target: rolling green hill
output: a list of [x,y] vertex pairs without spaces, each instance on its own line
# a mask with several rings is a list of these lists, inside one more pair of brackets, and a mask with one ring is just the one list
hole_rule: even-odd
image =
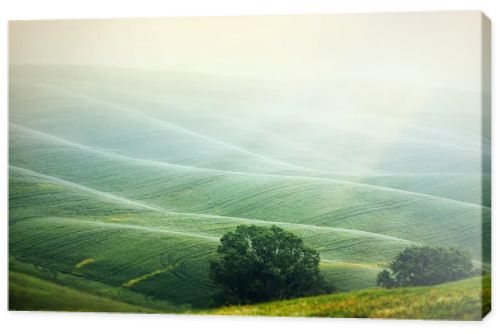
[[[329,137],[314,138],[307,142],[295,130],[301,126],[300,120],[284,120],[282,125],[264,117],[263,101],[280,101],[278,92],[257,89],[254,83],[232,86],[226,77],[220,89],[208,89],[213,78],[166,73],[166,79],[147,73],[95,68],[63,67],[17,67],[13,66],[10,84],[9,168],[9,245],[14,305],[20,309],[55,304],[49,300],[30,305],[29,299],[49,298],[38,292],[43,285],[76,299],[80,293],[103,298],[88,303],[116,305],[117,309],[129,310],[182,312],[207,308],[211,305],[214,287],[208,277],[208,263],[213,256],[220,237],[240,224],[277,225],[295,233],[321,254],[321,269],[326,279],[342,292],[374,287],[376,274],[400,251],[411,244],[454,246],[470,251],[477,267],[488,268],[490,231],[489,189],[482,189],[482,176],[474,169],[482,154],[469,129],[452,128],[446,133],[415,125],[403,139],[405,155],[398,155],[400,148],[383,146],[400,160],[380,156],[380,170],[358,150],[376,150],[366,142],[373,134],[362,135],[355,129],[339,129],[338,150],[344,150],[346,140],[352,143],[353,153],[340,154],[322,142],[333,143]],[[86,305],[69,306],[63,303],[56,308],[86,310]],[[256,94],[241,100],[249,85]],[[394,126],[388,118],[380,122],[387,130]],[[458,158],[469,162],[463,166],[451,167]],[[429,138],[442,140],[435,150]],[[404,160],[407,154],[423,161]],[[440,156],[444,150],[449,153],[444,160]],[[265,107],[286,108],[291,104]],[[33,289],[21,290],[32,283]]]
[[[372,285],[376,274],[386,261],[412,242],[378,234],[347,229],[272,222],[196,214],[184,214],[158,209],[77,185],[17,168],[11,167],[11,197],[16,206],[11,205],[11,211],[20,213],[12,218],[10,229],[11,254],[20,260],[62,272],[83,275],[89,279],[116,286],[121,286],[136,279],[137,283],[126,287],[151,295],[184,304],[188,303],[194,306],[207,306],[213,293],[207,275],[207,260],[214,252],[219,236],[243,223],[256,224],[279,225],[302,236],[308,244],[320,250],[322,254],[322,268],[328,278],[335,282],[341,290],[357,288]],[[76,266],[87,259],[92,259],[91,263],[80,268]],[[31,210],[21,210],[28,202]],[[32,218],[34,210],[41,218]],[[62,218],[56,215],[63,215],[70,218]]]
[[[336,122],[324,121],[317,115],[339,106],[326,106],[309,100],[306,105],[297,101],[290,102],[280,97],[284,92],[259,82],[248,80],[243,82],[229,78],[218,78],[201,74],[139,71],[95,67],[67,66],[13,66],[11,70],[10,91],[11,106],[17,111],[10,116],[13,121],[88,145],[108,146],[125,154],[172,162],[179,162],[236,171],[260,171],[272,172],[285,170],[298,174],[310,173],[355,178],[381,173],[384,178],[393,175],[416,176],[420,191],[432,193],[436,182],[439,189],[437,193],[457,199],[473,199],[480,201],[475,189],[467,193],[446,190],[438,185],[455,174],[479,176],[481,155],[488,156],[488,141],[482,148],[479,135],[470,129],[475,123],[466,121],[475,114],[469,111],[471,97],[465,94],[442,97],[448,104],[432,100],[431,114],[421,109],[422,117],[413,120],[414,124],[400,123],[395,113],[367,115],[360,111],[356,112],[359,117],[353,121],[346,113],[335,113]],[[398,131],[398,140],[383,148],[384,156],[371,156],[381,150],[377,145],[386,145],[382,136]],[[421,176],[438,174],[439,178],[426,185]],[[311,118],[293,118],[305,109],[310,109]],[[475,183],[466,182],[462,177],[453,180],[469,187]],[[457,124],[449,122],[449,117],[458,113],[462,116],[453,118]],[[357,124],[359,129],[341,124]],[[376,130],[369,127],[374,121],[377,125]],[[379,168],[383,159],[386,170]],[[315,128],[314,133],[309,133],[309,128]],[[405,182],[411,186],[416,182]]]
[[[488,313],[491,307],[490,291],[491,287],[491,280],[489,276],[481,280],[480,276],[465,280],[436,286],[408,288],[386,289],[370,289],[348,293],[336,294],[288,300],[254,305],[226,307],[212,311],[208,314],[248,316],[280,316],[303,317],[369,318],[429,319],[446,319],[479,320]],[[479,289],[484,289],[482,295]]]
[[415,242],[463,247],[472,252],[476,259],[480,254],[481,226],[476,225],[482,214],[489,215],[489,209],[478,205],[388,188],[352,182],[317,178],[228,172],[195,168],[131,158],[85,146],[14,124],[11,128],[11,140],[17,148],[10,161],[11,165],[54,177],[100,191],[142,203],[154,208],[182,213],[193,213],[297,224],[351,229],[386,235]]

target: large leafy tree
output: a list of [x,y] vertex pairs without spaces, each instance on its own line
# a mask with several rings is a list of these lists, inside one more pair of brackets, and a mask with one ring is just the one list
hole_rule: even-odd
[[320,257],[318,252],[305,246],[302,239],[295,235],[275,226],[269,227],[262,227],[251,225],[239,225],[234,232],[229,232],[222,237],[217,252],[219,257],[210,263],[210,275],[220,289],[220,293],[216,297],[218,304],[242,304],[277,299],[289,298],[322,292],[329,289],[324,285],[319,268]]
[[403,250],[394,260],[390,265],[390,270],[385,270],[379,273],[377,279],[377,285],[385,287],[410,286],[430,285],[462,279],[469,276],[473,273],[473,265],[469,254],[453,248],[440,248],[425,246],[412,246]]

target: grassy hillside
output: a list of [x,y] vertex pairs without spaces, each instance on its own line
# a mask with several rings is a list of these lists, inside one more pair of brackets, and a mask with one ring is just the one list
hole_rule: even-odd
[[[152,208],[100,192],[16,168],[11,168],[11,209],[13,213],[10,229],[11,254],[18,259],[63,272],[82,276],[116,286],[124,286],[130,281],[136,282],[126,288],[181,304],[192,304],[195,308],[208,305],[213,291],[207,276],[207,259],[213,254],[219,238],[223,233],[232,230],[239,224],[254,224],[279,225],[302,236],[309,245],[321,251],[325,275],[341,289],[353,289],[372,285],[376,274],[388,259],[411,242],[378,234],[344,229],[292,224],[193,214],[174,213]],[[77,266],[87,259],[93,259],[86,266]],[[27,205],[32,210],[20,210]],[[67,216],[72,218],[62,218],[56,214]],[[34,214],[43,218],[33,218]]]
[[153,310],[104,298],[63,286],[59,285],[31,276],[10,271],[9,276],[9,310],[26,311],[38,310],[51,311],[67,311],[90,312],[112,312],[135,313],[153,313]]
[[[298,169],[294,166],[250,151],[244,148],[193,131],[189,129],[144,113],[139,110],[88,95],[76,94],[62,86],[24,84],[19,88],[14,83],[11,96],[13,107],[23,112],[12,115],[11,122],[24,124],[82,144],[103,149],[136,158],[182,164],[198,167],[216,168],[233,170],[266,172],[283,170]],[[24,98],[29,95],[29,99]]]
[[[290,102],[279,97],[284,92],[277,92],[263,83],[250,80],[243,82],[203,75],[108,69],[96,67],[44,67],[14,66],[12,70],[10,96],[11,106],[17,110],[10,120],[85,144],[111,148],[117,152],[144,158],[238,171],[292,172],[297,175],[323,174],[358,179],[369,174],[381,173],[385,178],[402,174],[407,178],[415,176],[421,192],[457,199],[481,201],[475,189],[465,194],[461,191],[447,190],[439,185],[449,177],[466,187],[475,184],[465,180],[470,176],[480,176],[480,154],[488,155],[488,149],[481,147],[479,134],[470,129],[475,123],[466,120],[474,116],[463,94],[450,96],[448,105],[432,106],[432,114],[420,109],[422,117],[414,119],[412,124],[400,123],[396,113],[369,115],[357,110],[358,119],[350,120],[347,113],[335,113],[335,121],[322,119],[318,114],[330,110],[336,110],[336,106],[316,105],[316,101],[307,101],[306,105],[297,101]],[[383,149],[383,156],[376,155],[382,145],[387,145],[381,135],[397,131],[398,140]],[[438,173],[440,178],[426,184],[419,176]],[[293,118],[306,108],[312,117]],[[399,184],[412,186],[414,182],[403,182],[399,179]],[[455,124],[449,122],[449,113],[454,116]],[[331,91],[329,103],[336,103]],[[455,178],[454,174],[463,174],[466,178]],[[355,129],[342,123],[357,124]],[[459,111],[465,111],[461,118],[456,117]],[[313,135],[304,129],[315,128]],[[376,129],[370,126],[375,121]]]
[[439,197],[454,199],[459,201],[477,204],[481,204],[490,208],[490,188],[491,178],[487,173],[483,176],[479,174],[441,174],[437,174],[407,175],[403,174],[387,175],[378,175],[361,178],[359,182],[365,183],[377,186],[381,186],[404,190],[412,192],[427,194]]
[[[491,277],[475,277],[467,280],[428,287],[385,289],[370,289],[348,293],[334,294],[253,305],[228,307],[217,309],[208,314],[231,315],[314,317],[369,318],[429,319],[446,319],[479,320],[488,313],[491,307],[490,293],[491,287]],[[480,289],[484,289],[481,295]]]
[[[489,267],[490,214],[488,189],[483,189],[478,166],[482,158],[475,133],[464,118],[438,131],[433,126],[442,126],[442,114],[427,115],[429,124],[420,119],[405,125],[405,134],[400,137],[384,136],[402,125],[390,117],[379,119],[381,138],[370,129],[361,134],[358,128],[340,127],[325,119],[323,125],[312,118],[294,117],[310,107],[312,115],[328,106],[281,99],[282,91],[270,91],[261,83],[249,82],[233,85],[231,78],[221,79],[192,74],[138,72],[87,67],[12,67],[10,80],[9,197],[9,245],[14,297],[29,305],[29,294],[43,305],[53,305],[34,288],[21,291],[17,286],[47,284],[150,310],[177,312],[204,309],[210,305],[215,288],[208,277],[208,263],[213,256],[220,237],[240,224],[277,225],[295,233],[321,254],[321,269],[326,279],[342,292],[374,287],[377,274],[407,245],[419,244],[460,247],[471,253],[477,266]],[[363,115],[359,120],[360,127],[370,120]],[[338,125],[347,121],[339,114]],[[482,239],[487,249],[481,249]]]
[[11,141],[17,150],[12,151],[10,165],[46,175],[53,175],[59,179],[148,205],[157,209],[186,213],[193,213],[297,224],[351,229],[380,234],[416,242],[464,247],[478,257],[480,253],[481,227],[477,223],[483,213],[489,214],[490,209],[478,205],[425,195],[359,183],[317,178],[228,172],[195,168],[135,159],[81,145],[14,124],[11,128]]

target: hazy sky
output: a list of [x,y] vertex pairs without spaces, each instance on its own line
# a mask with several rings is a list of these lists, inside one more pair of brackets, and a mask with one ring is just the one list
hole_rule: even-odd
[[10,64],[86,64],[196,72],[275,79],[344,79],[426,84],[462,89],[478,90],[480,77],[480,32],[481,16],[479,12],[431,13],[404,14],[358,14],[227,17],[87,20],[19,21],[10,22]]

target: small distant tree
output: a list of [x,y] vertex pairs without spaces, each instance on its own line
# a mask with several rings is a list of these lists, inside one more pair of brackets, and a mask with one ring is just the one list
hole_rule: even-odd
[[425,246],[412,246],[403,250],[394,260],[390,265],[390,270],[384,270],[377,275],[377,285],[390,288],[393,287],[408,286],[430,285],[467,278],[473,274],[473,265],[469,254],[454,248],[440,248]]
[[243,304],[262,301],[295,297],[332,291],[324,284],[319,268],[320,257],[318,252],[305,246],[302,239],[295,235],[275,226],[269,227],[262,227],[250,225],[239,225],[234,232],[229,232],[223,236],[217,250],[218,257],[210,263],[210,276],[220,289],[220,293],[216,297],[217,304]]
[[382,287],[391,288],[395,286],[396,284],[395,280],[391,276],[391,272],[388,270],[382,270],[377,276],[377,285]]

